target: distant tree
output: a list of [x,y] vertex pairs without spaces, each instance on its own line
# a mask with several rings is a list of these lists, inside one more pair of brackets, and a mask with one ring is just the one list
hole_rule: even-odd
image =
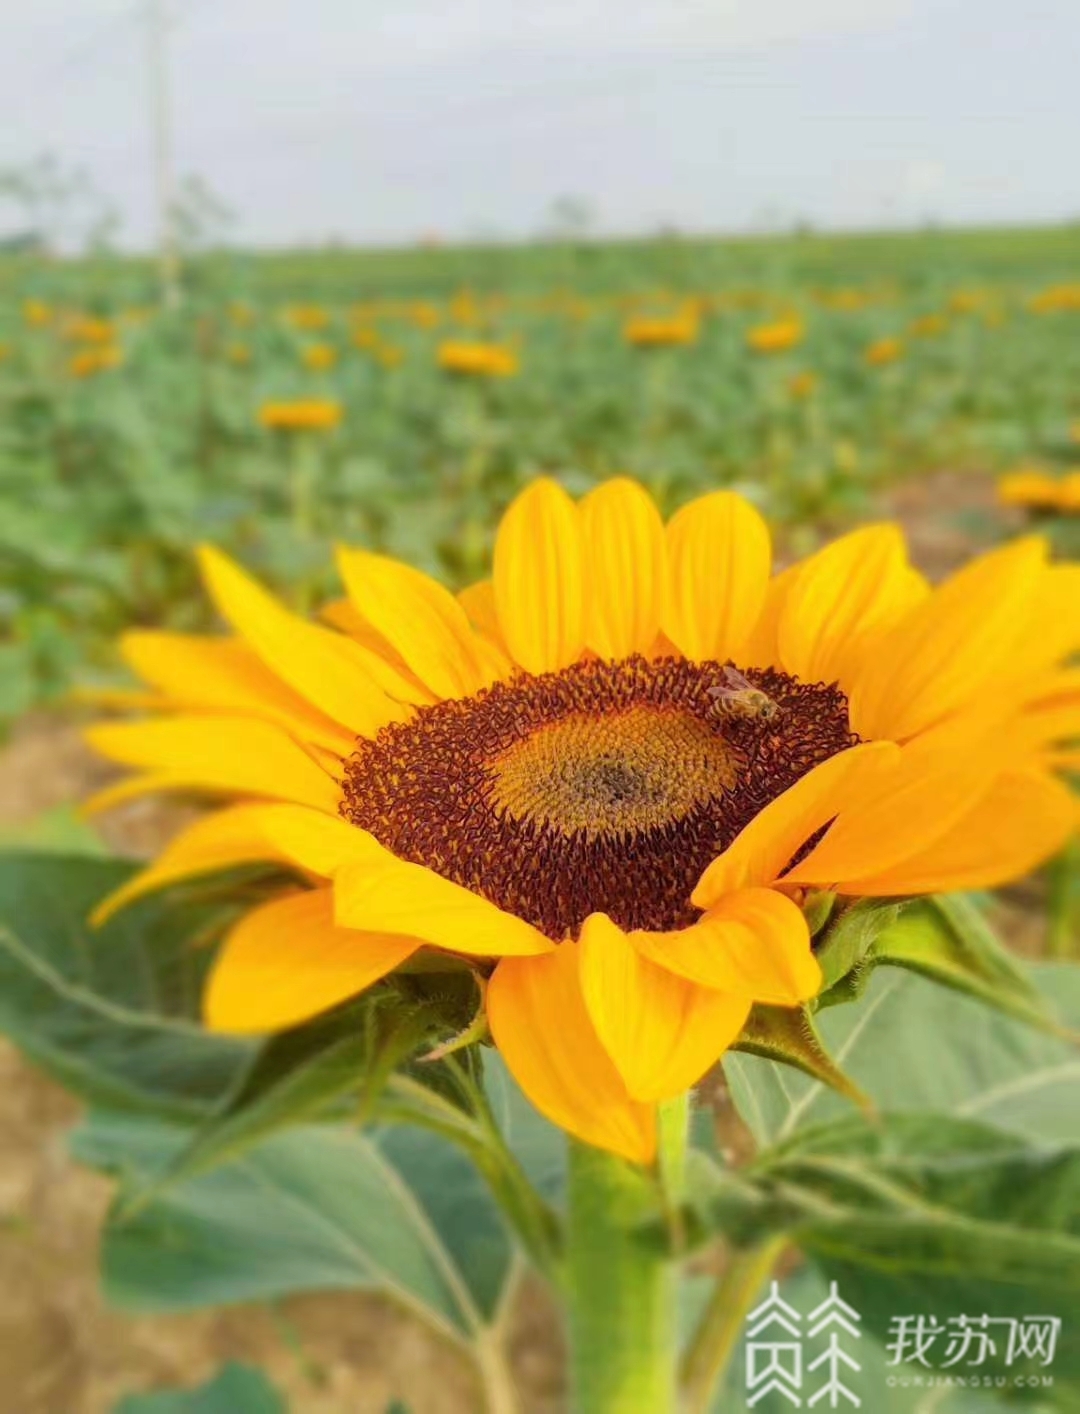
[[235,213],[204,178],[196,174],[188,174],[179,182],[171,213],[172,226],[177,249],[181,254],[190,256],[201,253],[221,245],[235,220]]
[[9,209],[14,208],[27,236],[35,238],[40,247],[48,251],[100,249],[110,247],[121,222],[117,208],[99,189],[84,167],[66,165],[53,154],[45,153],[27,163],[0,169],[0,199]]
[[551,204],[548,224],[551,235],[555,240],[581,241],[586,239],[595,225],[596,213],[591,203],[581,195],[567,194],[557,197]]

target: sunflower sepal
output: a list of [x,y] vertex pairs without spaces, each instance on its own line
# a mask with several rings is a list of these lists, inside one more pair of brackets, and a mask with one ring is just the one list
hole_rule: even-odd
[[828,1052],[817,1030],[810,1006],[787,1008],[758,1004],[752,1010],[746,1024],[732,1048],[797,1069],[837,1092],[853,1103],[869,1118],[875,1114],[874,1102],[839,1066]]
[[891,924],[876,937],[860,968],[864,980],[877,965],[897,966],[914,971],[940,984],[965,993],[1000,1012],[1016,1018],[1048,1034],[1075,1042],[1079,1039],[1053,1015],[1017,960],[1006,948],[973,894],[950,894],[909,903]]
[[816,939],[830,923],[836,906],[837,896],[834,891],[820,890],[809,890],[803,901],[802,908],[812,940]]
[[[803,908],[811,927],[814,951],[822,971],[823,980],[817,1006],[826,1006],[849,999],[844,995],[831,996],[837,985],[859,970],[883,933],[897,922],[902,904],[868,899],[833,907],[828,911],[825,926],[815,931],[806,904]],[[823,896],[835,902],[835,895],[829,894]],[[809,895],[811,903],[822,896]]]

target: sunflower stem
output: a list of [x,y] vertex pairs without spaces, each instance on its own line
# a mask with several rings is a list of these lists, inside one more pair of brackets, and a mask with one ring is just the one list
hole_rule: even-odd
[[657,1195],[651,1176],[612,1155],[570,1140],[567,1273],[572,1397],[571,1414],[673,1414],[675,1407],[676,1311],[674,1267],[662,1245],[645,1235],[645,1224],[656,1215]]
[[1080,935],[1080,843],[1073,840],[1049,866],[1049,898],[1046,952],[1051,959],[1067,960],[1075,956]]
[[726,1372],[743,1323],[760,1289],[772,1271],[786,1242],[781,1236],[747,1249],[735,1249],[731,1251],[683,1359],[680,1374],[680,1389],[686,1414],[708,1414],[718,1385]]

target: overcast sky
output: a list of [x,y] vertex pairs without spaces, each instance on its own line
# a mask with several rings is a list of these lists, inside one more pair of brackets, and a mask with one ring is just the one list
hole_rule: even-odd
[[[463,0],[171,0],[169,47],[176,168],[205,178],[236,213],[235,239],[267,245],[319,240],[408,241],[424,234],[522,236],[543,227],[554,199],[568,193],[589,199],[599,231],[644,231],[666,223],[688,230],[738,231],[808,219],[821,226],[1036,220],[1080,217],[1080,0]],[[4,41],[0,54],[0,166],[20,163],[44,149],[85,166],[123,211],[125,245],[144,244],[154,232],[144,17],[128,0],[2,0]]]

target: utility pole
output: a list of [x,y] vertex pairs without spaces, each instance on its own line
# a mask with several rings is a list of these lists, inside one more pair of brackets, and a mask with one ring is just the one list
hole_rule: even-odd
[[154,177],[157,214],[158,263],[163,304],[167,308],[176,309],[180,298],[178,254],[176,244],[175,213],[175,187],[172,157],[171,115],[166,48],[167,17],[164,0],[146,0],[148,77],[153,141]]

